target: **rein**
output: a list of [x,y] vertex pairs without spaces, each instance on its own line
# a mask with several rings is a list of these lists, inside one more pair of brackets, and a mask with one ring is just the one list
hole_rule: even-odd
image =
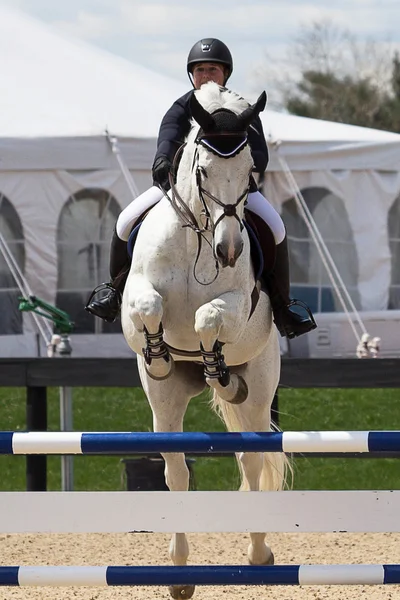
[[[208,216],[205,228],[200,226],[194,214],[181,197],[175,185],[173,174],[170,172],[168,177],[171,189],[171,197],[161,188],[164,195],[168,200],[178,216],[183,222],[183,227],[187,227],[193,230],[197,236],[197,252],[193,268],[193,276],[197,283],[201,285],[210,285],[216,280],[219,274],[219,264],[214,254],[216,273],[213,279],[208,282],[203,282],[199,280],[196,274],[196,268],[200,255],[202,247],[202,240],[203,238],[212,249],[212,245],[204,234],[208,230]],[[183,143],[179,148],[175,155],[172,167],[172,170],[175,174],[177,167],[178,161],[187,143]]]
[[[224,217],[235,217],[239,222],[241,232],[244,227],[237,214],[236,209],[242,200],[247,198],[250,187],[250,183],[234,204],[225,204],[203,187],[201,183],[201,178],[202,174],[207,177],[206,173],[198,164],[198,151],[196,150],[193,161],[192,169],[196,168],[196,182],[199,198],[203,208],[202,214],[205,218],[205,225],[201,226],[196,218],[194,214],[181,197],[174,182],[173,174],[169,172],[169,181],[171,188],[171,197],[169,197],[163,189],[164,194],[179,217],[184,223],[183,227],[189,227],[197,234],[198,246],[197,253],[193,269],[193,275],[196,281],[201,285],[210,285],[216,280],[219,274],[219,264],[212,245],[204,234],[205,232],[210,231],[214,234],[215,229]],[[196,268],[202,248],[202,238],[212,248],[215,264],[216,273],[213,279],[207,282],[200,281],[196,273]],[[211,219],[211,215],[206,202],[205,196],[213,201],[223,209],[223,213],[214,224]],[[178,162],[187,143],[183,143],[179,148],[175,155],[171,171],[176,172]],[[214,148],[208,148],[224,158],[229,158],[238,152],[247,145],[247,139],[241,143],[235,151],[229,155],[225,155],[218,153]],[[232,137],[231,133],[219,133],[218,136]],[[195,144],[202,143],[202,138],[196,138]]]
[[[198,165],[198,149],[194,155],[192,169],[196,168],[196,182],[199,198],[203,208],[201,215],[205,217],[205,226],[200,225],[192,211],[180,195],[176,187],[173,174],[176,173],[178,164],[187,142],[180,145],[175,155],[171,170],[168,176],[171,189],[171,197],[160,185],[160,188],[179,218],[183,223],[182,227],[189,227],[197,236],[197,252],[193,268],[193,278],[201,285],[210,285],[217,279],[220,269],[212,244],[204,234],[211,231],[212,235],[220,222],[226,217],[233,217],[237,219],[240,225],[240,230],[243,231],[244,226],[238,215],[236,210],[240,203],[248,196],[250,189],[250,172],[249,176],[249,184],[234,204],[225,204],[202,186],[201,179],[202,175],[207,177],[206,171]],[[207,282],[200,281],[197,276],[196,269],[201,252],[203,239],[212,249],[215,260],[216,273],[213,279]],[[241,142],[231,153],[224,155],[208,143],[204,144],[203,137],[197,137],[194,143],[204,145],[214,153],[227,159],[241,151],[247,144],[247,138]],[[212,222],[211,215],[206,202],[206,198],[210,199],[224,210],[215,223]],[[252,316],[257,304],[260,292],[260,285],[256,282],[251,295],[251,308],[248,319]],[[199,356],[199,351],[183,351],[169,347],[174,354]],[[221,136],[232,137],[237,134],[226,133],[210,134],[214,137]]]

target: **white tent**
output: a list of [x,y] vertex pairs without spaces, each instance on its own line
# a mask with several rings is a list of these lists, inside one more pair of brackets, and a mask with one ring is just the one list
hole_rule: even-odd
[[65,168],[79,169],[115,167],[115,161],[104,138],[104,130],[123,136],[129,149],[127,157],[133,169],[148,168],[154,152],[154,142],[162,116],[175,99],[188,88],[184,85],[84,43],[64,37],[45,24],[15,11],[0,7],[0,28],[1,106],[0,121],[2,164],[2,170]]
[[[20,223],[23,241],[6,229],[9,238],[21,252],[21,262],[31,290],[39,297],[54,305],[59,291],[86,293],[93,282],[107,278],[106,268],[83,287],[82,280],[74,286],[73,278],[80,255],[72,253],[72,244],[79,239],[76,226],[77,212],[69,208],[70,200],[90,196],[85,190],[106,190],[108,207],[113,200],[119,210],[131,201],[132,195],[105,135],[106,130],[117,137],[120,150],[140,192],[148,187],[158,128],[162,117],[174,100],[188,90],[188,86],[56,32],[49,27],[18,12],[0,7],[0,206],[10,205]],[[323,188],[333,197],[342,201],[351,227],[358,260],[357,266],[359,309],[365,311],[387,309],[390,281],[391,261],[388,242],[387,213],[400,192],[400,136],[386,132],[290,116],[266,110],[262,115],[265,132],[270,141],[271,157],[264,188],[269,199],[279,208],[293,195],[293,188],[285,168],[289,168],[300,189]],[[94,234],[100,248],[95,251],[107,253],[109,231],[98,233],[106,220],[108,229],[112,220],[110,214],[105,221],[83,231],[92,252]],[[60,255],[69,244],[70,254],[60,276]],[[23,327],[24,336],[35,330],[30,319],[25,317]],[[6,344],[0,344],[0,356],[10,347],[8,334]]]

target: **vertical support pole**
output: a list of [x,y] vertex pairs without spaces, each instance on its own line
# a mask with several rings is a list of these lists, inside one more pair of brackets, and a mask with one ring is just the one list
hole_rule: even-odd
[[[28,431],[47,431],[47,387],[27,387],[26,404],[26,422]],[[26,487],[27,491],[47,491],[47,455],[26,455]]]
[[[72,387],[60,387],[60,431],[73,431],[73,419],[72,396]],[[61,487],[62,491],[71,491],[74,489],[73,474],[73,456],[67,455],[63,455],[61,458]]]
[[[72,387],[60,387],[60,431],[73,431]],[[73,456],[62,455],[61,460],[61,487],[62,491],[71,491],[74,489],[73,476]],[[64,357],[68,357],[72,354],[72,349],[69,336],[66,334],[62,334],[58,349],[59,354]]]

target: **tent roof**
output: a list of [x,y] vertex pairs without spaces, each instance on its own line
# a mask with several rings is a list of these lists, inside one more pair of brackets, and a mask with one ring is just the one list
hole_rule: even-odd
[[116,134],[133,137],[156,137],[162,116],[175,99],[187,91],[187,85],[159,74],[83,42],[65,36],[47,25],[20,12],[0,6],[0,61],[1,83],[0,108],[0,137],[78,136],[102,134],[106,128]]
[[[173,101],[188,90],[187,85],[60,33],[49,26],[18,11],[1,6],[0,11],[0,70],[1,74],[0,115],[0,169],[53,168],[102,168],[115,165],[115,161],[105,140],[104,133],[106,129],[121,139],[128,164],[131,168],[149,169],[154,154],[155,142],[162,117]],[[400,135],[354,126],[298,117],[266,110],[261,115],[265,133],[270,142],[281,142],[280,151],[291,163],[291,168],[309,169],[316,168],[384,168],[397,170],[400,162]],[[278,168],[278,164],[272,155],[270,168]]]
[[261,116],[266,135],[273,141],[282,141],[289,140],[293,142],[306,142],[313,141],[317,142],[328,141],[342,142],[355,141],[379,141],[384,142],[400,140],[400,135],[395,133],[363,127],[355,126],[342,123],[328,121],[308,118],[266,110]]
[[260,115],[271,152],[268,170],[281,170],[282,166],[279,161],[279,157],[284,158],[292,171],[333,170],[360,170],[373,169],[387,171],[398,171],[400,162],[400,134],[385,131],[339,123],[307,118],[281,113],[266,111]]

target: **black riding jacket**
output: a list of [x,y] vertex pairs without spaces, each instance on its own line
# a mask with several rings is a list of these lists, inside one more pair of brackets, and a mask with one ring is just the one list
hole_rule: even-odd
[[[157,144],[157,149],[153,165],[159,157],[167,157],[172,164],[176,152],[185,139],[189,132],[191,127],[191,120],[190,99],[195,90],[191,90],[174,102],[163,118],[160,126]],[[254,171],[258,173],[263,173],[267,166],[269,159],[268,150],[260,118],[258,115],[248,130],[248,139],[255,167]]]

